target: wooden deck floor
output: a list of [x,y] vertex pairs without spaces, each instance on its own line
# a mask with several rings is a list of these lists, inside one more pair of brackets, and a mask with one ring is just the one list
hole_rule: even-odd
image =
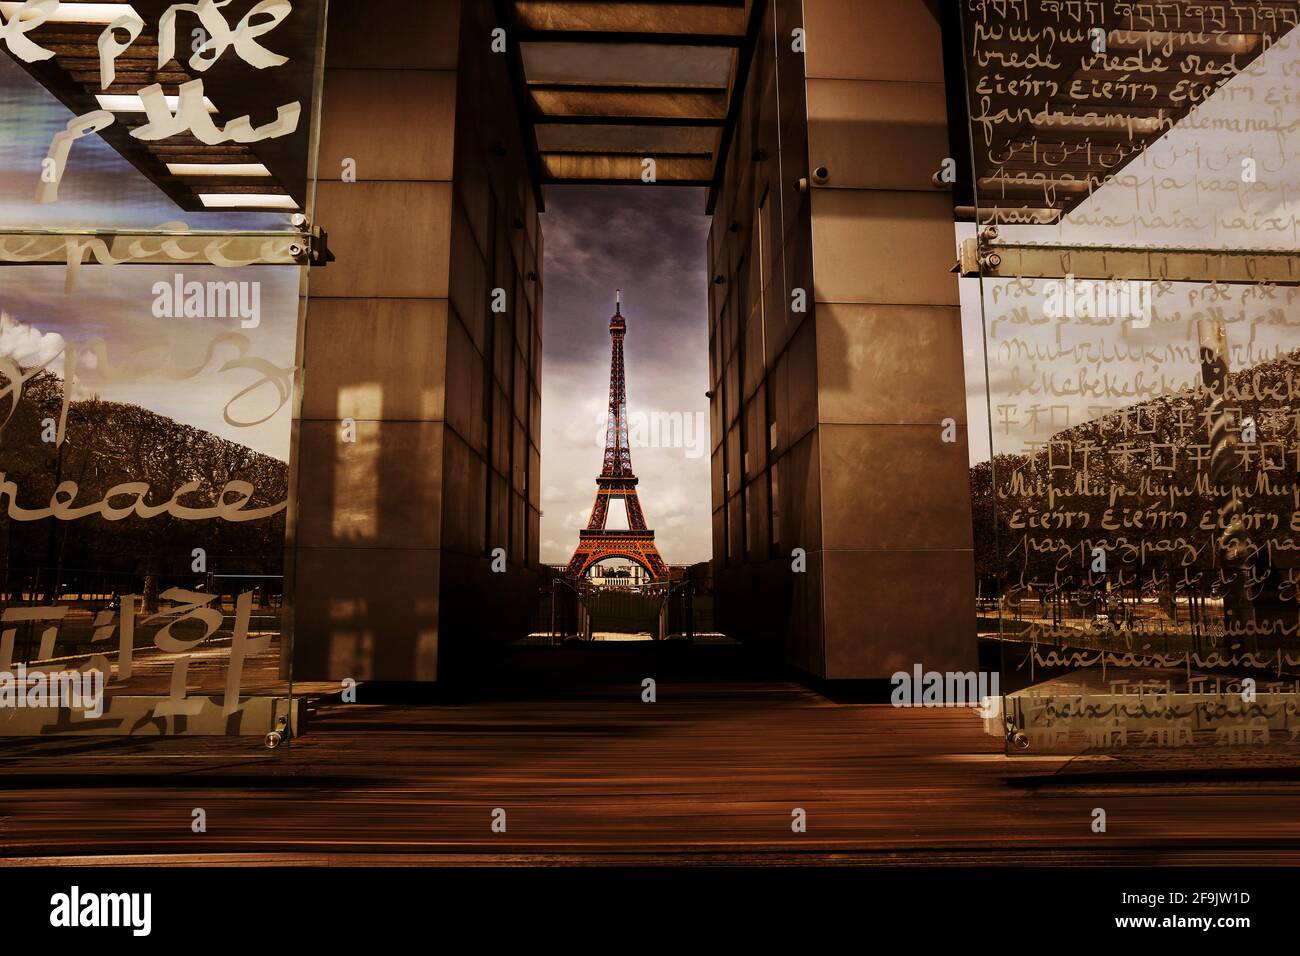
[[[741,649],[613,645],[598,648],[531,649],[496,683],[420,702],[367,702],[325,705],[311,729],[287,751],[265,752],[255,739],[137,743],[63,740],[0,763],[0,852],[11,862],[265,862],[269,863],[613,861],[1084,862],[1254,864],[1300,862],[1300,775],[1289,761],[1222,769],[1222,758],[1163,757],[1161,762],[1006,758],[968,710],[896,710],[886,705],[837,702],[752,664]],[[642,703],[639,675],[656,676],[658,701]],[[807,811],[807,833],[791,832],[792,809]],[[1108,832],[1090,831],[1096,806],[1108,812]],[[191,832],[192,809],[206,811],[207,833]],[[491,831],[493,808],[506,810],[506,833]]]

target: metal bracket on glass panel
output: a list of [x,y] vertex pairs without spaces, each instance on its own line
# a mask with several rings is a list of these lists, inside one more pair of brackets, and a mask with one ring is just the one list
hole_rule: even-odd
[[318,227],[308,228],[304,220],[302,232],[281,234],[249,232],[165,232],[154,230],[20,231],[0,233],[0,265],[91,265],[185,264],[236,267],[255,265],[299,265],[322,266],[335,259],[328,247],[328,234]]
[[1052,245],[1000,242],[996,227],[988,227],[978,237],[962,240],[954,272],[964,277],[1021,278],[1063,278],[1068,275],[1081,279],[1112,279],[1245,284],[1300,285],[1300,254],[1284,250],[1233,250]]

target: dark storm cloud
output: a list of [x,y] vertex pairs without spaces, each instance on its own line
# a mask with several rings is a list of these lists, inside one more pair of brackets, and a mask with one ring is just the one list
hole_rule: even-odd
[[[641,359],[654,364],[675,365],[682,340],[698,342],[707,326],[706,245],[710,219],[704,213],[705,195],[702,189],[647,186],[556,187],[547,188],[543,227],[545,239],[545,328],[548,335],[546,359],[550,368],[563,373],[570,364],[583,368],[595,358],[608,353],[607,319],[613,312],[615,288],[623,289],[624,312],[635,324],[629,328],[627,349],[642,351]],[[644,348],[651,341],[659,342],[652,351]]]

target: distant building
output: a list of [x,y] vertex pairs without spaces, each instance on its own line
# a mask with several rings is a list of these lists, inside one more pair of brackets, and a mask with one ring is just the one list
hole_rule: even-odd
[[588,578],[591,584],[601,587],[639,588],[649,581],[649,574],[639,565],[630,563],[626,565],[597,565],[592,568]]

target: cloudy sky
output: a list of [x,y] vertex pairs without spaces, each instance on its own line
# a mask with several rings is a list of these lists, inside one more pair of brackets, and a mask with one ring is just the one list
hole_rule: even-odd
[[[137,265],[121,267],[88,266],[80,270],[72,291],[65,291],[66,268],[61,265],[5,266],[0,273],[0,356],[14,358],[24,367],[43,363],[58,355],[51,367],[63,375],[67,353],[81,356],[74,398],[96,395],[106,400],[130,403],[243,444],[284,461],[288,461],[290,409],[274,386],[265,383],[241,399],[239,392],[264,380],[259,371],[227,365],[245,359],[264,359],[281,370],[294,367],[299,280],[297,267],[255,266],[234,269]],[[155,282],[174,283],[177,273],[187,282],[232,281],[258,284],[260,322],[256,328],[244,328],[239,318],[156,318],[153,312]],[[251,423],[272,416],[261,424],[233,426],[224,419],[227,410],[234,421]]]
[[[707,381],[708,375],[706,244],[709,226],[703,189],[642,186],[547,187],[544,232],[543,396],[541,560],[547,563],[566,563],[589,516],[602,463],[609,383],[610,347],[609,320],[614,311],[615,290],[621,288],[627,328],[625,356],[629,417],[633,427],[631,455],[647,523],[654,528],[661,555],[671,564],[693,563],[711,557]],[[648,426],[653,413],[668,413],[682,426],[675,440]]]

